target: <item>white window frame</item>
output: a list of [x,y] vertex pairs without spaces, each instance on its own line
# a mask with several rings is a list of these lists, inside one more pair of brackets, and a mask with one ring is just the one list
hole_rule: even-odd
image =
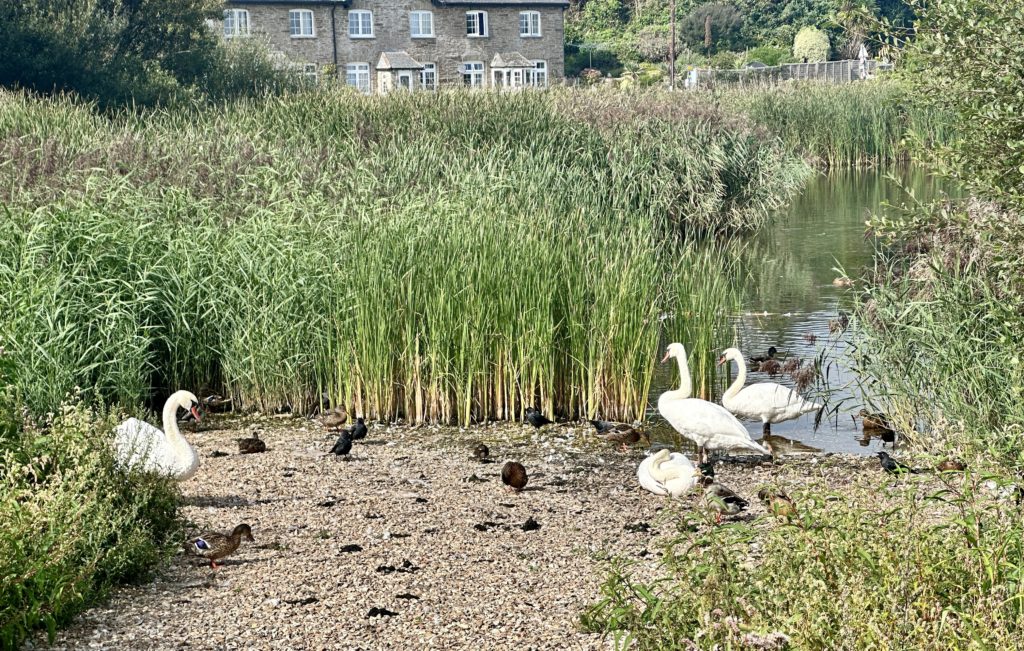
[[546,60],[532,60],[534,68],[524,70],[524,85],[529,87],[542,88],[547,88],[548,84],[548,68]]
[[[374,38],[373,19],[372,11],[368,10],[350,10],[348,13],[348,31],[349,37],[354,39],[361,38]],[[369,31],[365,32],[367,24]],[[357,21],[353,26],[353,19]],[[356,31],[352,32],[355,25]]]
[[316,63],[302,63],[299,69],[299,75],[301,79],[312,82],[314,85],[318,83],[319,79],[319,69]]
[[471,88],[485,88],[485,68],[482,61],[471,61],[461,63],[461,69],[464,85]]
[[[409,15],[410,17],[410,38],[435,38],[434,28],[433,12],[429,11],[411,11]],[[428,29],[423,30],[425,21]]]
[[245,9],[231,8],[233,9],[225,9],[223,15],[223,34],[225,38],[242,37],[246,37],[250,35],[250,18],[249,11]]
[[[466,34],[467,38],[484,38],[489,37],[488,12],[484,11],[470,11],[466,13]],[[471,24],[473,26],[471,31]]]
[[433,91],[437,90],[437,68],[436,63],[424,63],[424,68],[420,71],[419,80],[421,89],[427,91]]
[[359,62],[351,62],[346,64],[345,69],[346,76],[345,81],[346,85],[350,86],[362,93],[367,94],[371,92],[370,68],[369,63]]
[[542,37],[541,20],[541,15],[539,11],[524,11],[519,13],[520,27],[520,37],[525,38],[538,38]]
[[[316,38],[316,29],[313,11],[308,9],[291,9],[289,12],[289,21],[290,35],[292,39],[311,38]],[[308,34],[303,30],[307,26],[304,22],[303,18],[308,18]],[[298,31],[295,30],[298,26]]]

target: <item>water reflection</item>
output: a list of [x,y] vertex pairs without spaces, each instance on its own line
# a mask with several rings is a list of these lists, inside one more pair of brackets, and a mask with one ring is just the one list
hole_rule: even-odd
[[[747,240],[737,250],[748,278],[743,310],[734,320],[733,342],[747,355],[764,355],[771,345],[777,348],[780,364],[797,357],[807,364],[818,360],[828,388],[837,390],[829,398],[830,403],[841,407],[814,431],[815,414],[771,426],[780,446],[801,452],[821,451],[872,454],[888,443],[878,438],[866,438],[850,416],[861,408],[860,398],[849,393],[852,378],[840,363],[847,348],[847,334],[836,325],[842,311],[849,311],[857,291],[833,282],[843,274],[856,279],[872,262],[872,242],[865,238],[865,223],[871,214],[884,210],[883,204],[900,205],[908,202],[907,189],[917,198],[927,200],[940,194],[945,187],[941,180],[913,168],[898,174],[898,181],[879,171],[850,171],[814,178],[786,213],[778,217],[772,227]],[[674,368],[666,364],[657,374],[652,385],[650,405],[656,405],[658,395],[673,383]],[[793,381],[787,372],[773,376],[748,368],[748,382],[774,381],[793,387]],[[675,443],[672,427],[654,424],[652,436],[665,443]],[[761,438],[761,423],[746,423],[753,438]],[[732,378],[726,377],[720,379],[723,386]],[[812,387],[809,397],[819,398]]]

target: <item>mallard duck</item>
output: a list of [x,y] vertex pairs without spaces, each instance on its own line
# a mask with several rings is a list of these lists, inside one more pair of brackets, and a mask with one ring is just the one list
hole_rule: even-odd
[[636,443],[643,438],[647,438],[647,434],[638,429],[638,424],[631,425],[624,423],[616,423],[607,421],[595,420],[590,421],[597,431],[597,436],[606,441],[620,444],[622,451],[626,451],[628,446]]
[[817,340],[817,335],[813,333],[805,333],[803,336],[804,341],[810,345],[814,345]]
[[845,331],[849,324],[849,315],[843,311],[839,311],[838,319],[829,319],[829,329],[830,333],[836,333]]
[[951,459],[941,462],[936,469],[940,472],[962,472],[966,470],[966,465],[960,461]]
[[186,551],[209,560],[212,567],[215,571],[218,567],[216,562],[230,555],[237,550],[243,538],[247,541],[254,542],[250,525],[244,523],[237,525],[229,536],[218,532],[210,532],[189,540],[184,545]]
[[759,364],[770,360],[774,360],[778,351],[775,346],[770,346],[767,351],[767,355],[756,355],[749,357],[750,364]]
[[758,371],[766,374],[771,377],[777,376],[782,371],[782,365],[779,361],[772,359],[760,363],[756,366]]
[[513,492],[519,492],[527,485],[528,479],[526,469],[521,463],[513,461],[509,461],[502,467],[501,478],[503,483]]
[[340,406],[335,408],[325,411],[321,417],[321,422],[328,431],[341,427],[347,420],[348,416],[344,406]]
[[802,366],[803,360],[796,357],[788,359],[781,367],[782,372],[789,373],[791,374],[796,371]]
[[865,408],[861,408],[857,414],[861,419],[862,429],[866,431],[880,432],[885,431],[893,431],[890,421],[887,415],[879,412],[874,413],[870,412]]
[[473,457],[479,461],[484,462],[489,456],[489,448],[483,443],[478,443],[473,450]]
[[704,502],[709,509],[716,512],[716,523],[720,523],[723,515],[733,516],[739,513],[748,506],[748,502],[739,496],[732,490],[719,483],[712,483],[705,488]]
[[765,505],[769,512],[778,518],[788,521],[797,515],[795,504],[791,498],[783,492],[766,488],[762,488],[758,493],[758,497]]
[[538,429],[554,422],[547,418],[538,410],[532,407],[526,408],[526,420],[534,427]]
[[237,441],[240,453],[244,454],[261,453],[266,451],[266,444],[259,436],[261,430],[254,430],[251,437],[245,438],[238,438]]
[[217,394],[211,394],[202,399],[204,410],[215,412],[227,411],[230,407],[232,403],[232,398],[225,398]]
[[841,276],[836,278],[832,281],[832,285],[836,287],[849,287],[853,286],[853,280],[845,276]]

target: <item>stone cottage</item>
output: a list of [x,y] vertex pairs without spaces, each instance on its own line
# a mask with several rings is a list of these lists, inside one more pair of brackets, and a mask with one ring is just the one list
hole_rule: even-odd
[[366,93],[396,90],[432,90],[445,85],[463,85],[476,88],[544,87],[564,76],[564,11],[569,2],[564,0],[226,0],[222,33],[225,38],[262,37],[295,67],[310,77],[336,73],[342,81]]

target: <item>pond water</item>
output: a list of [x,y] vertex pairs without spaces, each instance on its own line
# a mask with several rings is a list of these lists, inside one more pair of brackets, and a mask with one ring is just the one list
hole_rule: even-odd
[[[765,354],[770,345],[777,347],[780,356],[812,362],[823,353],[829,404],[838,407],[838,412],[826,416],[815,430],[815,413],[772,426],[772,445],[780,452],[835,452],[874,454],[883,445],[879,439],[865,439],[851,417],[864,405],[844,359],[848,333],[830,333],[830,321],[837,319],[841,310],[848,311],[856,298],[855,290],[834,286],[833,281],[843,274],[856,279],[873,263],[873,242],[865,236],[865,222],[871,214],[908,201],[908,189],[919,199],[928,199],[944,192],[944,182],[916,168],[899,171],[849,171],[814,177],[791,206],[776,218],[772,225],[748,241],[746,260],[756,260],[755,268],[745,270],[751,277],[741,313],[734,320],[735,343],[746,356]],[[679,445],[677,435],[657,416],[657,396],[677,381],[674,364],[659,365],[652,388],[649,413],[654,441]],[[748,368],[748,382],[775,381],[793,387],[793,381],[785,372],[774,377]],[[761,439],[761,422],[745,423],[753,438]],[[821,385],[807,389],[807,395],[821,401]]]

